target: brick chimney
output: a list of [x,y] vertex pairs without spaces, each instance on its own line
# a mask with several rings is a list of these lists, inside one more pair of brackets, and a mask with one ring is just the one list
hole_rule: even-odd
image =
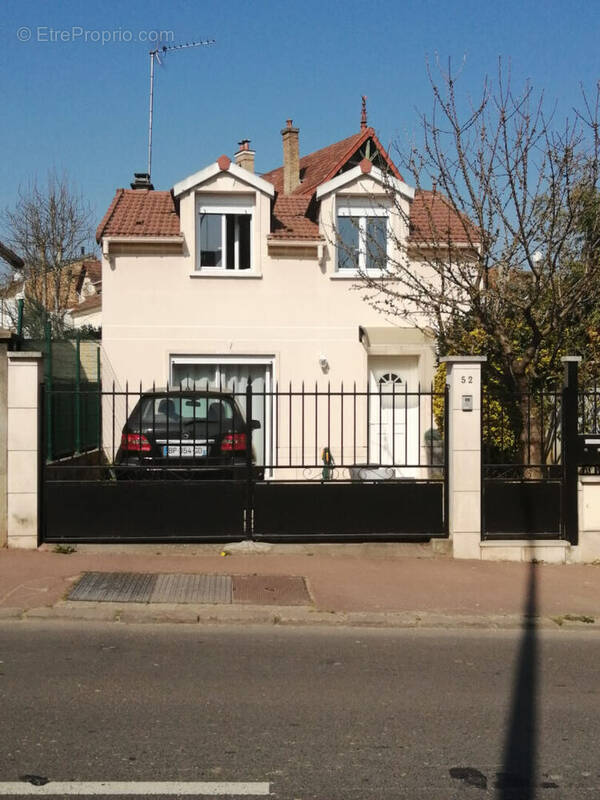
[[234,160],[237,165],[253,173],[254,173],[255,151],[250,149],[250,140],[244,139],[238,143],[239,149],[234,156]]
[[134,181],[130,183],[131,188],[136,190],[141,189],[153,190],[154,188],[153,184],[151,183],[151,179],[149,173],[134,173]]
[[300,184],[299,151],[299,129],[292,126],[292,119],[286,120],[286,127],[282,129],[283,151],[284,194],[290,194]]

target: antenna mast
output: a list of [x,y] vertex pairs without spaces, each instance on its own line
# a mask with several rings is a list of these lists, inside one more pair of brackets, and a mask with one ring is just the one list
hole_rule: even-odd
[[160,47],[149,51],[150,61],[150,80],[149,103],[149,120],[148,143],[148,182],[151,183],[152,145],[153,115],[154,79],[154,64],[156,59],[160,65],[161,63],[160,55],[164,57],[167,53],[184,49],[202,46],[209,46],[216,43],[214,39],[200,41]]

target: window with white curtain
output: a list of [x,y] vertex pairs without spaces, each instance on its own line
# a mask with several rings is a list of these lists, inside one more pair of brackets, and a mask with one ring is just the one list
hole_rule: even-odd
[[245,395],[247,383],[251,382],[253,392],[252,417],[260,422],[261,427],[253,432],[253,442],[258,464],[269,463],[272,444],[272,422],[273,414],[271,392],[272,360],[268,358],[253,358],[243,359],[178,355],[171,357],[171,384],[175,390],[180,389],[198,391],[220,391],[233,393],[241,413],[245,416]]

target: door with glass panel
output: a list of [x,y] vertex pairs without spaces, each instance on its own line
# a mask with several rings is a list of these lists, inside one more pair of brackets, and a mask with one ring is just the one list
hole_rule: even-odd
[[405,357],[374,357],[369,360],[370,373],[369,422],[369,460],[371,464],[394,465],[397,477],[415,477],[415,470],[409,468],[419,463],[419,418],[418,397],[408,394],[417,391],[417,358]]
[[201,390],[214,390],[235,393],[237,402],[245,417],[246,412],[245,403],[245,393],[249,381],[252,387],[252,418],[260,422],[260,428],[254,431],[252,437],[253,445],[256,456],[256,463],[262,466],[269,462],[272,444],[271,429],[272,422],[271,385],[272,366],[271,362],[255,360],[244,362],[224,359],[216,361],[186,357],[171,357],[171,381],[174,388]]

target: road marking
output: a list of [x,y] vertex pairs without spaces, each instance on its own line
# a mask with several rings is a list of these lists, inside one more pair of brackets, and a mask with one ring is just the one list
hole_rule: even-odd
[[59,782],[51,781],[43,785],[36,786],[28,782],[8,782],[0,783],[0,796],[50,796],[61,795],[65,796],[114,795],[162,795],[181,796],[200,795],[224,796],[231,795],[264,796],[270,794],[270,784],[266,782],[118,782]]

